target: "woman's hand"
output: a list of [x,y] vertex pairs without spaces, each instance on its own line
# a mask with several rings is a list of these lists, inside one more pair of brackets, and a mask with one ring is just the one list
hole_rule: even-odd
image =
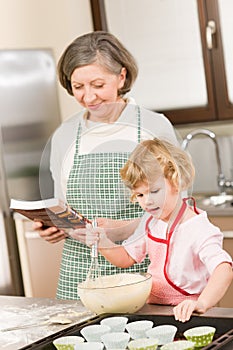
[[182,322],[185,322],[189,320],[193,312],[195,311],[199,313],[203,313],[206,311],[200,301],[196,300],[184,300],[176,306],[173,309],[175,319]]
[[51,227],[44,229],[43,228],[43,224],[40,222],[34,221],[32,226],[35,231],[39,231],[38,232],[41,238],[46,239],[44,240],[50,243],[56,243],[68,237],[67,232],[66,234],[63,230],[59,230],[59,229],[55,227]]

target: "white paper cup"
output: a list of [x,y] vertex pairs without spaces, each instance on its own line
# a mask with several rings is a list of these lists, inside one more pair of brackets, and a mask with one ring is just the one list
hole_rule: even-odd
[[100,324],[109,326],[111,328],[111,332],[124,332],[126,325],[128,321],[128,318],[123,316],[112,316],[114,317],[109,317],[105,318],[100,321]]
[[174,342],[168,343],[162,346],[160,350],[194,350],[195,343],[191,342],[192,341],[183,340],[179,340]]
[[124,332],[112,332],[110,333],[104,334],[101,338],[102,341],[107,349],[124,349],[126,348],[130,338],[130,336],[128,333]]
[[84,343],[80,343],[76,345],[75,350],[103,350],[104,348],[104,344],[101,342],[82,342]]
[[158,341],[157,339],[147,338],[139,338],[141,339],[137,339],[131,340],[128,344],[128,346],[129,350],[156,350],[158,346]]
[[53,341],[53,345],[55,346],[57,350],[75,350],[76,345],[80,343],[84,342],[84,338],[80,336],[63,336],[65,337],[60,337],[56,339]]
[[200,326],[198,327],[190,328],[184,332],[184,335],[187,340],[194,342],[196,347],[204,347],[211,343],[213,339],[216,329],[215,327],[207,326]]
[[98,325],[90,325],[83,328],[82,328],[80,332],[85,339],[89,342],[101,342],[101,336],[105,334],[110,332],[110,328],[109,326],[97,324]]
[[130,335],[132,339],[145,338],[147,337],[145,332],[153,327],[153,321],[147,320],[140,320],[138,321],[131,322],[126,325],[126,329]]
[[146,336],[150,338],[158,339],[159,343],[157,344],[162,345],[173,341],[176,333],[177,331],[177,327],[173,325],[161,325],[154,327],[146,331]]

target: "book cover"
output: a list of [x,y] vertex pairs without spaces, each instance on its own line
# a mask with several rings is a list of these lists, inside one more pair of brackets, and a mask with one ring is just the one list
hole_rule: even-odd
[[10,205],[10,209],[21,214],[34,221],[39,221],[43,223],[44,228],[48,227],[55,226],[60,229],[67,229],[74,228],[72,229],[81,228],[85,228],[86,224],[91,222],[81,214],[72,208],[62,201],[56,198],[51,198],[43,200],[35,201],[25,201],[21,200],[11,199]]

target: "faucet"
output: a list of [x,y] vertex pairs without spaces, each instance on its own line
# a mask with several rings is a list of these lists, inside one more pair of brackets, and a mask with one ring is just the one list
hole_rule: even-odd
[[194,137],[197,135],[204,135],[208,137],[214,142],[215,146],[216,157],[218,169],[218,174],[217,179],[220,195],[226,195],[225,188],[228,187],[232,187],[227,183],[230,181],[226,181],[225,176],[223,173],[222,168],[220,156],[219,147],[216,137],[215,133],[209,130],[205,129],[197,129],[187,134],[183,141],[181,146],[183,150],[185,150],[192,139]]

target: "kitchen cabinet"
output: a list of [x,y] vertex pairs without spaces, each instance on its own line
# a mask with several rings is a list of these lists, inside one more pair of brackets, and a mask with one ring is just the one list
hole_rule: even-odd
[[140,0],[91,0],[94,29],[108,30],[116,35],[135,56],[139,65],[139,75],[132,93],[138,103],[149,109],[163,112],[175,124],[184,124],[191,123],[229,120],[233,119],[233,68],[232,64],[233,58],[233,23],[231,16],[233,9],[233,0],[149,0],[145,2]]
[[[219,227],[224,234],[223,246],[226,251],[233,257],[233,217],[231,216],[209,216],[210,221],[215,225]],[[233,297],[232,299],[233,291],[233,282],[222,299],[218,304],[219,307],[233,307]]]
[[20,261],[23,279],[24,293],[26,297],[55,298],[58,280],[63,247],[63,241],[53,244],[47,242],[38,235],[40,234],[32,229],[32,222],[19,214],[15,214],[14,218],[15,220],[17,239],[19,250]]

